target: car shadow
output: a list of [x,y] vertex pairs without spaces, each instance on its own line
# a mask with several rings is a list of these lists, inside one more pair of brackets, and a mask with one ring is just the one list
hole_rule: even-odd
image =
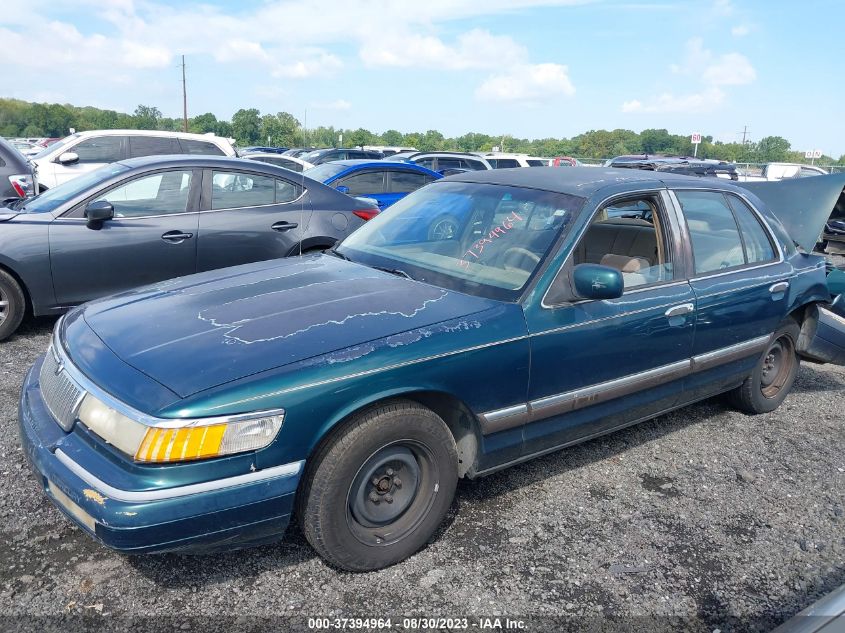
[[797,393],[806,393],[836,391],[841,391],[845,385],[845,373],[827,371],[823,371],[810,363],[804,362],[801,367],[799,375],[792,390]]

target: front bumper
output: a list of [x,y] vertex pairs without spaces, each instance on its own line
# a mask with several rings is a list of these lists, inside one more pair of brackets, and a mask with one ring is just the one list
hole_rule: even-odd
[[304,463],[300,462],[260,470],[218,480],[187,485],[129,490],[125,475],[120,487],[110,484],[107,475],[116,468],[105,448],[96,446],[76,432],[66,433],[53,418],[42,399],[38,382],[43,356],[30,369],[23,386],[19,406],[19,426],[22,445],[37,475],[44,492],[63,513],[104,545],[120,551],[136,553],[172,551],[219,551],[277,540],[283,536],[291,515],[295,494]]

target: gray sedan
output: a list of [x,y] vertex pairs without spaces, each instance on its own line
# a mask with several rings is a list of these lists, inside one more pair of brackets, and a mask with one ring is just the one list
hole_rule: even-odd
[[329,248],[378,213],[378,208],[290,171],[269,164],[238,159],[195,156],[156,156],[116,162],[56,187],[36,197],[0,209],[0,341],[12,334],[19,325],[28,306],[35,315],[59,314],[85,301],[150,283],[199,272]]

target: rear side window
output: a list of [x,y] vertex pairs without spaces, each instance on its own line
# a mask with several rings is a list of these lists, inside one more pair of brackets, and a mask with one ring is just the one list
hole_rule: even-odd
[[[472,170],[485,170],[488,168],[480,161],[468,159],[461,159],[461,164],[457,166]],[[518,163],[514,166],[519,166]]]
[[434,169],[434,163],[435,159],[432,157],[428,157],[430,158],[425,158],[414,162],[419,165],[425,167],[429,169]]
[[211,205],[211,209],[224,209],[250,207],[275,204],[276,181],[271,177],[244,173],[213,171]]
[[174,154],[182,153],[178,144],[173,138],[164,137],[130,136],[129,141],[130,157],[139,157],[155,155]]
[[197,155],[226,155],[216,144],[210,142],[185,139],[178,139],[178,142],[181,147],[182,153]]
[[297,199],[301,195],[302,189],[299,185],[280,179],[276,179],[276,186],[275,203],[283,203],[290,202]]
[[337,184],[348,187],[349,189],[348,194],[353,196],[371,194],[384,193],[384,178],[385,172],[381,171],[368,171],[341,179]]
[[513,159],[491,159],[493,160],[488,160],[494,168],[498,169],[503,168],[515,168],[520,166],[517,160]]
[[276,165],[293,171],[300,172],[303,170],[303,166],[297,162],[288,160],[282,157],[259,157],[252,159],[258,161]]
[[392,171],[390,174],[391,185],[390,183],[390,192],[395,193],[410,193],[430,182],[429,177],[424,174],[411,172],[399,171]]
[[465,165],[465,162],[460,159],[454,158],[439,157],[437,160],[437,169],[460,168],[472,168]]
[[774,248],[764,228],[754,213],[742,199],[729,194],[728,199],[737,219],[743,239],[746,253],[746,259],[748,263],[757,263],[771,261],[776,257]]
[[79,163],[109,163],[118,161],[123,159],[123,152],[122,145],[126,137],[120,136],[105,136],[85,139],[67,151],[75,153],[79,156]]
[[695,191],[677,191],[676,193],[688,225],[695,263],[695,274],[702,274],[743,265],[745,261],[742,241],[736,221],[724,195],[717,192]]
[[528,159],[527,162],[530,167],[541,167],[548,166],[548,162],[543,160],[537,159]]

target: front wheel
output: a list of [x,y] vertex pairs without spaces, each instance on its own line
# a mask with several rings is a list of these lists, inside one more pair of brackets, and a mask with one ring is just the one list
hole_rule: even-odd
[[790,317],[776,330],[765,352],[760,359],[751,374],[742,385],[730,393],[731,400],[740,410],[753,414],[766,413],[775,410],[784,400],[794,384],[801,363],[796,351],[796,345],[800,332],[800,326]]
[[310,461],[298,502],[298,516],[304,534],[314,549],[331,564],[348,571],[367,571],[379,569],[402,561],[423,547],[443,520],[452,502],[458,478],[456,445],[448,427],[434,412],[413,402],[397,401],[366,410],[354,418],[328,441]]
[[26,301],[22,290],[20,286],[13,277],[3,270],[0,270],[0,341],[4,340],[14,333],[23,319],[26,307]]

